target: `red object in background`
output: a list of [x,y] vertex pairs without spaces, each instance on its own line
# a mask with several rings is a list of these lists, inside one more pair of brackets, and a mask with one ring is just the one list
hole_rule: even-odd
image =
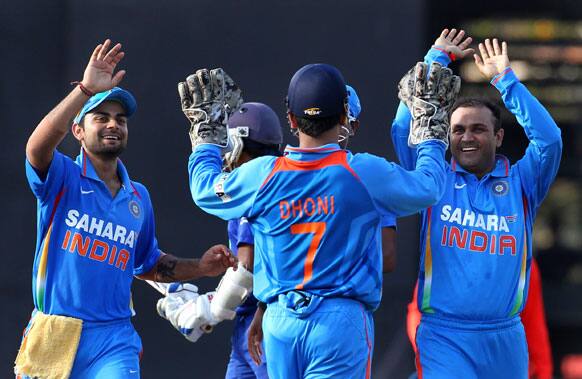
[[578,354],[578,355],[571,354],[566,356],[562,359],[561,366],[561,371],[563,379],[582,379],[582,355]]
[[[541,278],[538,265],[534,258],[532,261],[530,276],[530,284],[527,301],[521,316],[525,331],[528,345],[529,357],[529,374],[530,378],[541,379],[551,379],[553,371],[553,364],[542,295]],[[407,331],[409,339],[416,355],[417,351],[415,339],[416,335],[416,331],[421,318],[421,314],[418,309],[417,304],[418,281],[415,287],[412,301],[408,304],[407,323]],[[582,356],[575,356],[579,360],[571,360],[572,363],[568,362],[568,369],[577,376],[569,376],[568,379],[582,379]],[[563,360],[562,365],[562,371],[564,371],[565,364]]]

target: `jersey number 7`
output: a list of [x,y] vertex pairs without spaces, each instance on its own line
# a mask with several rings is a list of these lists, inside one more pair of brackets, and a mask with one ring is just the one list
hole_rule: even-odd
[[291,226],[291,234],[312,234],[314,235],[309,246],[304,266],[304,275],[303,282],[297,285],[295,289],[301,290],[308,281],[312,278],[314,258],[326,228],[326,222],[313,222],[309,223],[305,223],[295,224]]

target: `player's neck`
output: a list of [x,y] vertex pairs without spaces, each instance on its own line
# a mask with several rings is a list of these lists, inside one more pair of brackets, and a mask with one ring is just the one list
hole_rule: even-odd
[[89,158],[94,169],[99,178],[104,182],[110,191],[113,197],[115,196],[121,186],[121,179],[120,179],[117,171],[118,165],[118,161],[117,157],[102,157],[102,156],[93,154],[85,150],[85,152]]
[[299,131],[299,148],[314,148],[328,144],[338,143],[339,133],[339,127],[335,127],[329,130],[328,130],[317,137],[313,137],[303,133]]

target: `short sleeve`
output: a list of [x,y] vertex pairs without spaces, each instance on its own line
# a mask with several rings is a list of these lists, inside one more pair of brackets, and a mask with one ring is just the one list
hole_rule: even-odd
[[26,158],[25,162],[26,176],[30,187],[34,195],[42,202],[56,195],[62,187],[65,180],[67,163],[74,164],[70,159],[59,152],[55,150],[46,177],[42,178],[34,167],[30,163]]

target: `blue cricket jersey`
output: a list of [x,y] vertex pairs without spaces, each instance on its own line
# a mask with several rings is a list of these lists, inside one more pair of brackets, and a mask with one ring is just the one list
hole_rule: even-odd
[[[251,226],[246,218],[243,217],[239,219],[230,220],[228,223],[228,232],[229,246],[232,252],[238,257],[238,248],[241,244],[254,245],[254,238]],[[257,300],[252,293],[251,293],[242,305],[240,305],[236,310],[237,315],[249,315],[255,313],[257,306]]]
[[[251,225],[245,217],[242,218],[228,221],[228,234],[229,246],[234,255],[238,257],[238,248],[241,244],[254,245],[254,238]],[[251,292],[243,304],[240,305],[236,310],[237,315],[247,315],[254,314],[256,310],[258,301]],[[396,227],[396,219],[393,215],[387,214],[382,217],[380,227]]]
[[35,308],[47,314],[70,316],[87,321],[107,321],[128,318],[132,315],[130,289],[133,276],[148,272],[153,268],[161,254],[157,244],[152,206],[148,192],[143,185],[130,180],[124,165],[118,159],[118,173],[123,185],[114,199],[103,181],[97,175],[83,149],[75,161],[55,150],[46,178],[42,179],[26,160],[26,174],[31,188],[37,199],[37,238],[33,272],[33,296]]
[[269,304],[280,294],[299,289],[323,297],[344,297],[358,300],[371,310],[378,306],[381,295],[381,245],[379,230],[382,216],[391,213],[397,216],[408,215],[435,203],[441,196],[444,183],[444,144],[432,140],[418,147],[417,170],[408,171],[379,157],[368,154],[350,154],[334,143],[310,149],[287,147],[283,157],[259,157],[226,174],[221,172],[222,162],[219,148],[212,145],[199,145],[189,158],[190,189],[194,200],[199,207],[226,220],[246,217],[252,226],[255,238],[254,296]]
[[[461,320],[478,321],[507,319],[521,312],[527,295],[532,247],[532,231],[536,213],[558,171],[562,147],[560,130],[546,110],[519,81],[511,69],[507,69],[491,81],[500,93],[506,107],[523,127],[530,142],[523,158],[512,166],[505,156],[498,155],[493,171],[479,179],[459,166],[453,159],[447,170],[445,194],[437,204],[422,211],[421,242],[418,294],[418,307],[423,312]],[[406,106],[401,102],[392,127],[392,139],[400,161],[406,167],[413,167],[416,153],[407,144],[411,115]],[[424,59],[429,65],[433,60],[446,65],[451,61],[445,54],[432,48]]]

